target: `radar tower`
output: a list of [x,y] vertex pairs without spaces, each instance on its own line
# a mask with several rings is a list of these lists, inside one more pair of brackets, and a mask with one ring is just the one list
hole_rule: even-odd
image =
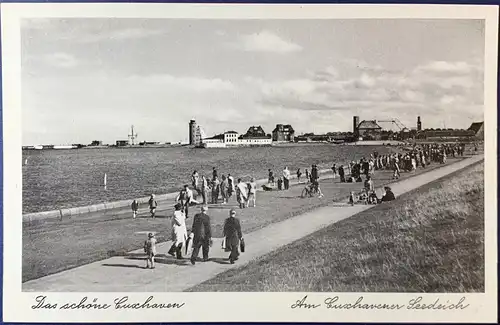
[[138,136],[137,133],[134,133],[134,127],[132,124],[131,129],[131,134],[128,135],[129,138],[132,145],[136,144],[135,143],[135,140],[137,137]]

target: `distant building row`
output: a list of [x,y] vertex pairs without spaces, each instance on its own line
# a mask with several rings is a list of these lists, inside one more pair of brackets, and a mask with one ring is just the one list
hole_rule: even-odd
[[[445,138],[450,139],[465,140],[473,138],[478,139],[483,139],[484,135],[484,122],[478,122],[472,123],[470,127],[466,130],[462,129],[422,129],[422,123],[419,115],[417,118],[417,123],[416,128],[406,128],[398,119],[386,120],[364,120],[360,122],[358,116],[353,116],[353,135],[356,140],[397,140],[405,140],[411,138],[425,140],[437,140]],[[400,131],[395,132],[381,127],[379,123],[387,123],[387,122],[397,126]]]
[[229,131],[210,137],[206,137],[205,133],[201,127],[197,125],[195,120],[191,120],[189,123],[189,143],[198,147],[211,148],[221,148],[235,146],[271,146],[273,141],[278,142],[290,142],[294,141],[294,135],[295,131],[291,125],[276,124],[276,127],[271,134],[266,134],[261,126],[251,126],[246,133],[241,135],[235,131]]

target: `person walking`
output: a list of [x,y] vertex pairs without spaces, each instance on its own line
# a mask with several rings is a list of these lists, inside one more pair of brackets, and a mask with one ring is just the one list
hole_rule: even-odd
[[151,269],[154,269],[155,267],[156,244],[156,239],[153,233],[149,233],[148,235],[148,239],[144,242],[144,252],[145,252],[147,256],[146,263],[146,268],[150,268],[150,263],[151,265]]
[[240,253],[239,250],[240,241],[244,240],[243,239],[240,223],[239,219],[236,218],[236,211],[232,208],[229,213],[229,217],[225,220],[223,230],[223,236],[225,237],[226,245],[226,249],[230,250],[229,260],[232,265],[238,258]]
[[156,200],[154,194],[151,194],[149,201],[148,201],[150,212],[152,218],[155,218],[155,215],[156,209],[158,205]]
[[345,183],[346,182],[345,177],[345,173],[343,165],[340,165],[338,169],[339,177],[340,177],[340,181],[341,183]]
[[307,183],[311,182],[310,181],[310,174],[308,169],[305,169],[306,184]]
[[228,193],[227,197],[229,201],[229,199],[233,194],[235,190],[235,186],[234,179],[231,175],[232,174],[228,174]]
[[335,179],[337,174],[337,167],[335,163],[334,163],[331,168],[332,170],[333,175],[333,179]]
[[199,182],[199,175],[197,171],[195,169],[192,175],[192,185],[193,189],[197,192],[197,195],[200,195]]
[[400,175],[399,160],[400,159],[396,158],[393,161],[393,179],[399,179]]
[[284,170],[283,171],[283,175],[284,189],[287,190],[289,189],[289,185],[290,171],[289,172],[288,167],[285,166]]
[[216,167],[213,167],[212,176],[212,180],[214,180],[218,177],[218,173],[217,172]]
[[296,173],[297,177],[297,183],[300,183],[300,178],[302,174],[301,170],[300,169],[299,167]]
[[312,165],[311,172],[311,181],[312,183],[317,182],[319,181],[319,177],[318,170],[316,165]]
[[249,192],[247,202],[247,206],[250,207],[250,202],[253,202],[252,207],[256,207],[256,197],[257,185],[255,181],[255,178],[252,177],[250,183],[249,181],[248,186]]
[[185,222],[186,221],[186,217],[183,211],[182,212],[182,207],[181,203],[177,203],[174,208],[175,208],[172,220],[172,239],[173,243],[168,253],[169,254],[176,257],[178,259],[182,259],[182,248],[186,245],[187,235],[187,230]]
[[275,184],[275,180],[273,172],[271,169],[268,169],[268,184],[274,185]]
[[131,207],[133,214],[133,219],[135,219],[138,213],[139,205],[138,201],[135,199],[134,199],[131,205]]
[[283,181],[281,177],[279,177],[277,181],[277,186],[279,191],[280,189],[280,192],[283,188]]
[[191,203],[194,199],[193,196],[193,192],[190,190],[188,185],[186,184],[184,187],[179,193],[175,201],[181,204],[182,209],[187,219],[189,211],[189,207]]
[[203,261],[205,262],[208,261],[209,255],[209,250],[212,243],[212,238],[211,229],[210,218],[207,214],[208,208],[207,206],[202,206],[201,212],[195,215],[194,218],[192,227],[193,239],[193,250],[190,261],[191,261],[191,264],[195,265],[197,256],[198,257],[200,248],[202,248]]
[[245,183],[243,183],[241,179],[238,179],[238,182],[236,190],[237,200],[241,209],[246,208],[247,197],[247,187]]
[[229,186],[228,181],[225,175],[222,175],[222,180],[219,187],[220,187],[220,192],[222,199],[222,204],[226,204],[227,202],[228,192],[228,188]]
[[203,205],[206,205],[207,203],[207,196],[209,188],[208,182],[205,176],[202,176],[201,189],[202,193]]
[[374,190],[374,186],[373,181],[370,175],[368,175],[364,183],[364,190],[366,195],[365,198],[366,199],[365,203],[368,203],[370,195]]
[[217,176],[215,176],[212,182],[212,198],[211,203],[213,204],[217,204],[220,190],[220,182]]

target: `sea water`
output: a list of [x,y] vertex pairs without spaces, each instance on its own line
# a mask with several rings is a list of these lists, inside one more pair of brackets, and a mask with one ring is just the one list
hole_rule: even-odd
[[[219,176],[229,173],[236,179],[254,177],[258,179],[267,178],[268,169],[272,169],[277,177],[286,165],[293,175],[300,166],[304,177],[306,168],[315,163],[322,168],[331,167],[332,163],[338,164],[368,156],[375,150],[382,154],[394,149],[390,147],[372,146],[354,146],[310,144],[311,145],[290,145],[266,147],[250,147],[215,149],[198,149],[187,147],[147,148],[125,148],[54,150],[35,150],[23,151],[23,163],[27,158],[30,163],[22,165],[23,179],[23,213],[37,212],[88,205],[147,196],[153,193],[160,194],[176,192],[185,184],[191,184],[191,174],[195,170],[211,179],[213,166],[217,169]],[[107,180],[107,187],[103,186],[105,173]]]

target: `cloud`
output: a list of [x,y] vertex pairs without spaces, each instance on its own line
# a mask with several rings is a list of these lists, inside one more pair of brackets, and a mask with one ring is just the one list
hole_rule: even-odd
[[195,92],[202,91],[234,91],[236,88],[234,84],[230,81],[217,78],[188,77],[180,76],[174,76],[167,74],[158,74],[156,75],[147,75],[143,76],[135,75],[128,78],[131,81],[151,86],[168,87],[170,88],[187,90]]
[[433,61],[417,67],[414,71],[419,72],[444,73],[463,74],[467,74],[477,69],[477,67],[473,65],[463,61],[457,62]]
[[73,68],[79,65],[79,60],[71,54],[61,52],[58,52],[50,54],[44,56],[43,58],[46,63],[52,66],[60,68]]
[[342,112],[348,110],[352,111],[357,110],[359,114],[366,114],[374,117],[407,116],[412,122],[416,111],[432,115],[447,113],[451,114],[466,113],[477,116],[477,107],[483,103],[483,75],[479,65],[472,64],[465,62],[447,62],[435,61],[402,71],[390,71],[378,66],[372,68],[363,63],[355,66],[364,68],[358,69],[348,69],[341,74],[335,67],[327,67],[319,71],[306,73],[303,78],[284,80],[266,80],[246,77],[245,81],[260,95],[259,103],[274,109],[278,107],[292,111],[319,112]]
[[97,33],[87,33],[75,39],[77,42],[84,43],[91,43],[103,41],[115,41],[144,38],[152,36],[159,35],[165,33],[165,31],[156,29],[138,28],[127,28],[125,29],[120,29]]
[[261,31],[261,32],[248,35],[240,36],[240,39],[238,43],[238,47],[245,51],[254,52],[264,52],[285,53],[295,52],[303,50],[301,46],[285,40],[281,38],[277,35],[268,31]]

